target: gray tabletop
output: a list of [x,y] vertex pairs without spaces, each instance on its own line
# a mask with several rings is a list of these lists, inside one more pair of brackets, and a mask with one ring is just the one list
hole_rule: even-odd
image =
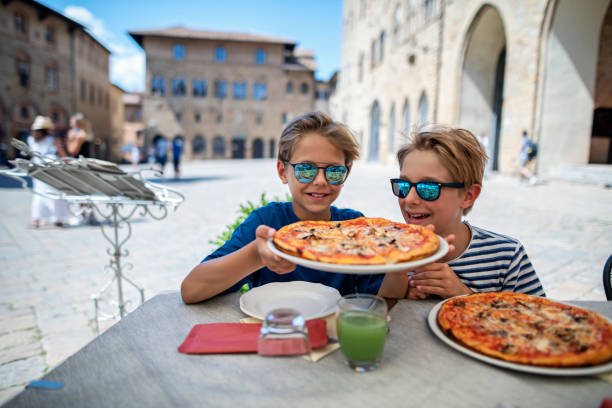
[[[347,406],[508,407],[598,407],[604,397],[612,397],[612,384],[595,377],[553,377],[521,373],[486,364],[457,352],[436,338],[427,326],[426,317],[437,301],[400,301],[391,311],[391,330],[386,344],[381,367],[371,373],[355,373],[347,367],[340,352],[336,352],[315,363],[296,357],[263,357],[253,354],[209,355],[184,355],[176,350],[194,324],[212,322],[236,322],[245,315],[239,310],[239,294],[218,297],[197,305],[184,305],[176,292],[155,296],[46,375],[43,379],[64,382],[64,386],[58,390],[28,388],[7,403],[6,407],[115,407],[290,406],[294,407]],[[571,302],[577,305],[595,310],[608,317],[612,318],[612,302]]]

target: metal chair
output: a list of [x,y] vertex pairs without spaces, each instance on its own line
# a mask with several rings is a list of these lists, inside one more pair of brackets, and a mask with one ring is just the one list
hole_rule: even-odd
[[603,281],[606,297],[608,301],[612,300],[612,254],[607,260],[604,267],[603,272]]

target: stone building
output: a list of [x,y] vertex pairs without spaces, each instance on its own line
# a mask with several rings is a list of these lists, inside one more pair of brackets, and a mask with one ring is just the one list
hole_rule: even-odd
[[16,0],[0,2],[0,94],[0,143],[9,146],[8,157],[13,157],[15,153],[10,146],[10,139],[14,137],[25,139],[30,132],[30,126],[37,114],[48,115],[54,121],[56,134],[63,135],[68,129],[70,116],[76,112],[82,112],[89,121],[94,138],[94,156],[107,158],[111,128],[109,68],[109,50],[86,31],[85,27],[58,12],[32,0]]
[[146,55],[146,88],[143,105],[146,145],[161,137],[171,140],[178,136],[185,140],[184,156],[194,158],[258,158],[275,156],[277,141],[284,125],[296,116],[314,109],[317,85],[314,75],[316,68],[313,53],[306,50],[296,50],[296,42],[286,39],[240,33],[207,31],[175,27],[164,29],[133,31],[129,33],[144,50]]
[[609,0],[591,0],[584,2],[569,0],[406,0],[344,0],[342,65],[330,103],[332,113],[349,124],[362,138],[363,156],[370,160],[385,162],[394,159],[394,153],[404,140],[402,135],[425,123],[440,123],[465,127],[488,141],[491,168],[506,172],[516,171],[521,134],[525,130],[538,144],[537,170],[542,175],[553,175],[563,168],[591,163],[612,163],[610,143],[612,131],[612,11]]

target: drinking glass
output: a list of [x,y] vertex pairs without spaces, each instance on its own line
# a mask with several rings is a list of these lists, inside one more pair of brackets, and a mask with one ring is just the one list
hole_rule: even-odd
[[387,304],[383,298],[375,295],[365,294],[350,294],[343,297],[337,301],[336,316],[337,328],[341,350],[347,360],[347,364],[356,371],[361,372],[372,371],[379,366],[386,338],[387,326]]
[[262,324],[258,345],[258,354],[266,356],[281,355],[294,355],[309,354],[311,351],[311,346],[305,319],[297,310],[289,308],[281,308],[273,310],[267,314]]

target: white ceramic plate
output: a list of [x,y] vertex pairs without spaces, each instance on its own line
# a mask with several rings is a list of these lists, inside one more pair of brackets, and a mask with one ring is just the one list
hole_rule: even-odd
[[294,281],[290,282],[278,282],[270,283],[254,288],[243,294],[240,298],[240,309],[245,313],[250,316],[263,320],[268,312],[274,309],[281,308],[293,308],[300,312],[306,320],[317,318],[324,317],[335,312],[336,303],[341,296],[337,289],[321,284],[302,281]]
[[595,366],[571,368],[563,368],[545,367],[526,365],[504,361],[478,353],[457,343],[445,335],[439,327],[437,321],[437,314],[441,307],[449,298],[437,304],[430,312],[427,319],[429,327],[437,337],[452,348],[478,360],[497,366],[513,370],[535,374],[555,376],[582,376],[593,375],[612,371],[612,362],[607,363]]
[[438,236],[440,240],[440,245],[437,251],[430,256],[419,260],[392,264],[370,265],[351,265],[327,263],[314,261],[305,259],[284,253],[277,248],[271,239],[268,240],[268,248],[275,254],[296,264],[313,269],[330,272],[353,274],[380,274],[390,272],[408,272],[418,267],[437,260],[443,257],[448,253],[449,247],[448,243],[442,237]]

